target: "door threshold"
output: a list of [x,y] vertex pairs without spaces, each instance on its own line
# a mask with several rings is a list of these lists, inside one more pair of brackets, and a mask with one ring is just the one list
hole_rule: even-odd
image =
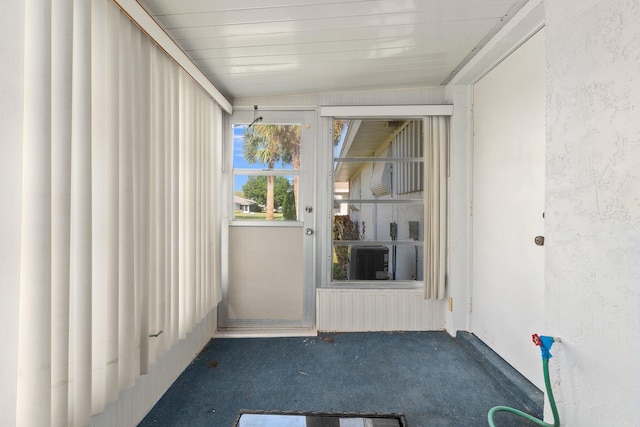
[[253,329],[245,328],[238,328],[236,329],[223,329],[215,332],[213,338],[261,338],[284,337],[304,337],[317,336],[318,332],[317,329],[298,328],[293,328],[289,329],[285,328],[279,329],[261,329],[257,328]]

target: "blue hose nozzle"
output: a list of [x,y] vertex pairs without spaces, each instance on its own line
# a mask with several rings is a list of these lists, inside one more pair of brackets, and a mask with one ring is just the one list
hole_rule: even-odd
[[543,359],[550,359],[552,356],[550,352],[550,350],[554,342],[555,341],[553,337],[547,336],[540,336],[540,347]]
[[532,340],[536,346],[540,346],[542,355],[542,358],[547,360],[552,357],[550,350],[555,340],[560,340],[553,337],[547,336],[540,336],[537,334],[532,334]]

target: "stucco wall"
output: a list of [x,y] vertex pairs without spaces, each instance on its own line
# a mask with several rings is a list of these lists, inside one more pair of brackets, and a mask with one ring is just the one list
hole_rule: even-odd
[[614,425],[619,427],[640,425],[639,365],[640,201],[640,2],[625,0],[568,0],[546,2],[547,123],[546,222],[546,324],[548,332],[562,337],[563,343],[555,347],[552,370],[560,413],[566,426]]

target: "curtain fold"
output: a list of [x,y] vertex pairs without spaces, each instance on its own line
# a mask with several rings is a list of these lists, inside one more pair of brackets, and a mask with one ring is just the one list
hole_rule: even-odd
[[107,336],[106,332],[107,322],[107,285],[107,252],[109,247],[107,234],[108,208],[106,195],[108,166],[106,162],[107,152],[107,84],[108,63],[106,54],[107,48],[107,20],[106,7],[101,0],[92,0],[91,19],[91,142],[91,229],[92,241],[91,250],[93,263],[91,273],[92,295],[91,354],[93,371],[91,377],[91,414],[100,413],[106,398]]
[[70,229],[71,133],[72,77],[71,69],[73,54],[72,27],[73,5],[71,0],[59,0],[52,6],[51,31],[52,35],[51,94],[51,189],[52,193],[51,216],[52,225],[51,234],[51,297],[51,382],[51,419],[56,421],[51,425],[63,427],[68,426],[69,358],[70,244]]
[[425,119],[425,172],[424,176],[425,202],[426,207],[425,212],[424,270],[424,294],[426,299],[443,299],[445,295],[446,249],[446,236],[447,220],[446,216],[447,196],[447,151],[449,135],[449,118],[444,116],[430,116]]
[[[21,426],[35,426],[50,423],[52,398],[51,369],[51,352],[53,347],[51,342],[52,262],[52,217],[51,213],[52,195],[51,181],[52,177],[51,116],[51,50],[52,42],[51,5],[47,2],[41,5],[39,0],[25,0],[24,79],[24,111],[30,112],[24,116],[22,185],[19,323],[17,409],[17,424]],[[56,365],[56,376],[61,375],[60,367]],[[66,272],[56,271],[57,279]],[[56,257],[56,262],[61,262],[60,258]]]
[[19,346],[18,419],[19,426],[83,426],[147,371],[154,361],[192,330],[220,302],[218,206],[222,109],[109,0],[25,0],[25,124],[24,135]]
[[70,348],[69,369],[69,381],[71,389],[69,395],[69,406],[70,410],[69,425],[78,426],[84,425],[90,414],[91,400],[91,384],[92,362],[91,357],[92,333],[92,228],[91,155],[92,151],[91,82],[91,37],[86,36],[91,33],[91,3],[84,1],[73,1],[73,37],[71,128],[71,195],[70,274],[70,321],[69,342]]
[[133,66],[132,35],[133,29],[127,17],[120,13],[119,18],[118,81],[119,95],[118,121],[119,125],[118,194],[119,217],[118,224],[119,244],[118,251],[119,277],[117,282],[119,287],[118,314],[118,370],[119,390],[132,386],[137,375],[138,370],[136,352],[135,330],[136,326],[134,307],[135,299],[134,276],[134,254],[133,235],[134,231],[133,178],[134,163],[133,159],[134,133],[133,129],[135,121],[133,99],[132,94],[136,85],[132,82]]
[[95,402],[94,413],[98,412],[105,403],[115,400],[119,389],[119,372],[118,363],[120,338],[119,333],[119,324],[121,317],[119,310],[120,289],[119,282],[121,265],[119,259],[120,237],[119,198],[120,182],[120,146],[119,142],[120,130],[119,108],[120,104],[120,88],[119,37],[120,13],[116,8],[105,5],[107,27],[105,56],[106,62],[105,80],[103,84],[106,92],[104,111],[106,124],[105,129],[105,182],[104,191],[106,214],[106,222],[104,226],[106,238],[105,269],[106,296],[105,303],[106,316],[105,333],[105,393],[103,402]]

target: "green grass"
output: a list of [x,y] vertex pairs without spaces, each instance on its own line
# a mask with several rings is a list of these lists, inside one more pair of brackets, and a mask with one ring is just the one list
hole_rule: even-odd
[[[262,221],[266,220],[266,213],[262,212],[252,213],[243,213],[239,211],[234,211],[234,219],[238,220],[262,220]],[[276,212],[274,220],[279,221],[283,220],[283,214]]]

